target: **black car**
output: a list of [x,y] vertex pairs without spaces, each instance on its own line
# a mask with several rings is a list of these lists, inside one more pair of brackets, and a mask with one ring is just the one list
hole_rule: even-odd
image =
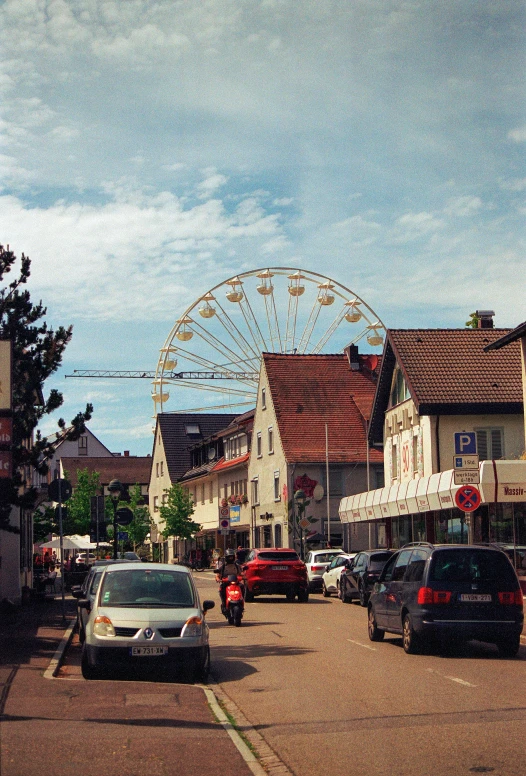
[[374,584],[378,579],[386,563],[392,557],[394,550],[369,550],[357,554],[355,558],[346,565],[346,569],[342,572],[340,580],[340,595],[342,602],[347,603],[357,598],[362,606],[366,607]]
[[501,549],[474,545],[437,545],[419,543],[406,546],[395,553],[387,563],[371,594],[368,609],[368,628],[370,641],[381,641],[386,631],[403,635],[403,649],[408,653],[417,653],[425,646],[441,642],[477,640],[496,644],[501,656],[514,657],[518,652],[523,624],[523,596],[516,573],[507,555]]

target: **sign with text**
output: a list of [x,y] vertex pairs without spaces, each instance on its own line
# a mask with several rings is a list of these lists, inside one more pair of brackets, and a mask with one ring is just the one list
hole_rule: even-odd
[[11,340],[0,339],[0,410],[12,410],[12,345]]
[[0,446],[8,446],[12,444],[12,418],[8,417],[0,417]]
[[453,468],[456,470],[478,470],[479,466],[479,456],[476,454],[460,454],[454,456],[453,461]]
[[240,523],[241,508],[238,504],[230,507],[229,512],[230,524]]
[[4,451],[0,451],[0,478],[12,478],[12,456],[11,452]]
[[480,484],[480,474],[478,469],[476,470],[454,470],[454,485],[476,484]]
[[470,454],[477,454],[476,436],[476,432],[457,432],[454,434],[455,448],[455,455]]

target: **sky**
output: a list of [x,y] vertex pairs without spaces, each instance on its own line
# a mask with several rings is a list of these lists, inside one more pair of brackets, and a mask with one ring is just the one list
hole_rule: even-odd
[[[73,336],[60,371],[45,384],[64,392],[64,407],[42,427],[45,434],[55,430],[59,414],[68,420],[90,400],[96,409],[89,428],[112,450],[147,456],[152,451],[152,387],[147,380],[64,379],[76,369],[155,370],[162,345],[182,313],[207,291],[239,273],[266,267],[292,267],[327,275],[360,296],[389,328],[462,327],[474,309],[494,309],[496,327],[514,327],[526,318],[524,237],[526,120],[525,108],[526,6],[521,0],[78,0],[3,0],[0,4],[0,47],[1,53],[0,242],[32,258],[31,295],[47,306],[46,320],[53,326],[73,324]],[[177,400],[169,409],[188,409]]]

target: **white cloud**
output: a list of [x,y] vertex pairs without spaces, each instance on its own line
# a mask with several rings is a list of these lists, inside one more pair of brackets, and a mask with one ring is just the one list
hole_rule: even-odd
[[208,198],[214,194],[219,189],[225,186],[229,179],[224,175],[213,172],[196,186],[200,198]]
[[444,227],[444,222],[429,212],[421,212],[417,213],[408,213],[396,219],[393,229],[391,231],[391,238],[395,243],[400,243],[413,241],[423,237],[428,237]]
[[512,130],[508,134],[508,138],[518,143],[526,142],[526,126]]
[[448,200],[443,212],[447,215],[462,217],[471,216],[477,213],[483,206],[482,200],[478,197],[474,196],[458,196]]

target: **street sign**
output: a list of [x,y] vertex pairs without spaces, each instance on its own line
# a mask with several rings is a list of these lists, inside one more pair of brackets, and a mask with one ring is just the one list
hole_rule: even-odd
[[308,519],[304,518],[303,518],[299,521],[299,525],[300,525],[302,529],[306,530],[310,525],[310,521]]
[[67,479],[54,479],[48,486],[48,496],[50,500],[58,503],[62,503],[68,500],[72,494],[72,485]]
[[223,518],[228,518],[229,516],[229,508],[228,506],[226,507],[221,507],[220,510],[220,517]]
[[128,532],[123,531],[119,531],[117,535],[118,541],[127,541],[128,539]]
[[228,530],[230,527],[230,522],[229,518],[222,518],[220,521],[220,527],[222,531],[224,530]]
[[222,528],[220,532],[221,534],[221,535],[225,536],[230,534],[230,530],[228,529],[224,529]]
[[116,515],[116,521],[119,525],[126,526],[130,524],[133,520],[133,514],[132,510],[126,507],[122,507],[117,510]]
[[471,512],[477,509],[481,503],[481,497],[480,493],[476,487],[469,485],[461,486],[455,495],[455,503],[458,508],[465,512]]
[[453,461],[453,468],[456,470],[478,470],[479,466],[479,456],[476,454],[460,454],[454,456]]
[[454,434],[455,446],[455,454],[477,454],[476,436],[476,432],[458,432]]
[[480,474],[478,469],[476,470],[454,470],[454,485],[475,484],[480,484]]

